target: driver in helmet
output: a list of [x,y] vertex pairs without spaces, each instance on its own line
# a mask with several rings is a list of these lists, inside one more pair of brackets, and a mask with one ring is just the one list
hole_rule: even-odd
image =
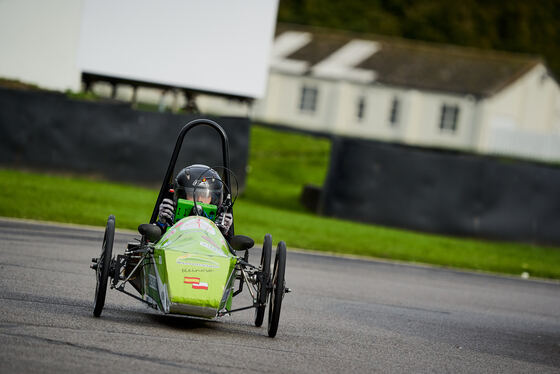
[[[175,203],[179,198],[197,202],[216,205],[221,213],[216,217],[215,222],[217,226],[225,237],[229,237],[228,233],[233,222],[233,218],[232,213],[219,209],[223,201],[223,183],[218,173],[210,167],[204,165],[196,164],[184,168],[179,172],[175,178],[173,186],[174,190],[174,200],[167,198],[163,200],[159,207],[159,216],[156,224],[163,230],[165,230],[174,223],[175,211]],[[201,206],[197,206],[198,212],[194,210],[190,213],[205,216]]]

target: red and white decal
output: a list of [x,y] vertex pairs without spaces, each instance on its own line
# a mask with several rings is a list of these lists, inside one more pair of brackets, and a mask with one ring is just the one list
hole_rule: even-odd
[[192,284],[192,288],[195,289],[199,289],[208,290],[208,284],[203,282],[200,282],[200,278],[194,277],[184,277],[184,283],[187,284]]
[[206,283],[204,283],[200,282],[202,283],[194,284],[193,283],[192,288],[195,289],[199,289],[208,290],[208,284]]

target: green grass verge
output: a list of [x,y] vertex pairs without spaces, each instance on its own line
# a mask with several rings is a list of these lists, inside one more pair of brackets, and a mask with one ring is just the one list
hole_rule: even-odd
[[330,151],[330,141],[326,139],[274,130],[253,125],[251,130],[250,151],[246,188],[243,198],[252,202],[283,209],[303,212],[304,208],[299,202],[299,198],[303,185],[308,184],[322,185],[326,175]]
[[0,216],[4,216],[92,225],[104,226],[109,214],[114,214],[119,222],[119,227],[135,229],[142,220],[149,220],[156,199],[159,191],[112,183],[88,180],[81,178],[55,176],[0,169]]
[[[308,213],[263,205],[254,199],[240,198],[235,207],[236,233],[249,235],[261,243],[265,233],[270,232],[276,241],[285,240],[289,247],[294,247],[393,259],[461,268],[515,274],[527,272],[533,276],[560,279],[560,250],[556,248],[510,243],[469,240],[417,233],[314,216]],[[0,169],[0,216],[5,216],[103,226],[109,213],[116,216],[118,228],[136,229],[137,225],[149,220],[158,191],[124,185],[77,178],[54,176]]]
[[315,216],[303,213],[292,212],[241,202],[236,211],[236,230],[256,238],[261,238],[263,231],[272,233],[273,238],[284,240],[293,246],[314,250],[369,256],[468,269],[514,274],[528,273],[534,276],[560,279],[560,249],[556,248],[515,243],[499,242],[455,238],[363,224]]

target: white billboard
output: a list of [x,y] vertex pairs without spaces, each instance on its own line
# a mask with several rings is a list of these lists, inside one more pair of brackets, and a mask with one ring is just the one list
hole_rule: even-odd
[[84,0],[77,68],[83,72],[222,94],[252,98],[259,98],[264,95],[268,72],[268,62],[272,46],[279,0]]

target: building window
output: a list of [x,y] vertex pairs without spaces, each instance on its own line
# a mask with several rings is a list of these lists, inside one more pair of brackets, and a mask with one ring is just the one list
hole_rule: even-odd
[[394,97],[391,103],[391,106],[389,116],[389,122],[392,126],[396,126],[399,122],[400,114],[400,100],[396,97]]
[[454,132],[456,131],[459,112],[459,107],[456,105],[449,105],[445,104],[442,106],[441,113],[440,122],[439,126],[442,131],[447,131]]
[[314,87],[304,86],[302,88],[300,102],[300,110],[306,112],[315,112],[316,108],[317,99],[318,93],[318,89]]
[[356,118],[359,120],[357,121],[362,121],[364,117],[365,113],[365,98],[364,96],[360,96],[358,99],[357,103]]

